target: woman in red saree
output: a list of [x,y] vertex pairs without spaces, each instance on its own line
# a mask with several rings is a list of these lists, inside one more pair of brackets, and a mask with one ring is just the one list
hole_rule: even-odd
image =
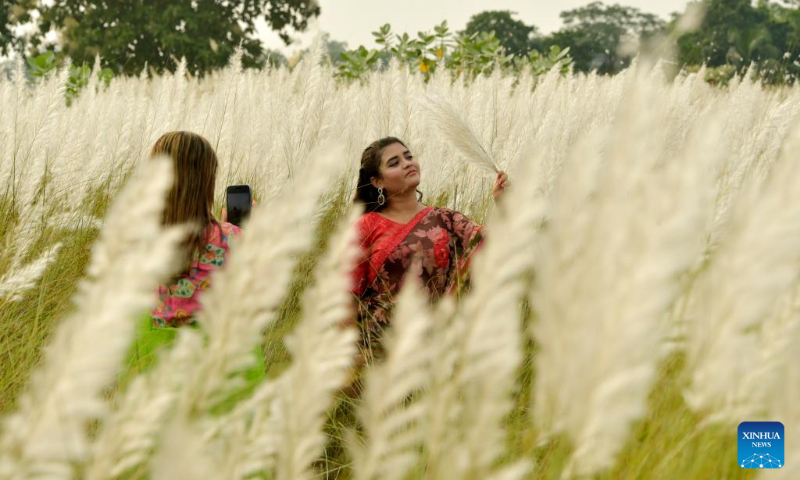
[[[424,206],[417,195],[421,172],[419,164],[402,141],[392,136],[375,141],[363,152],[355,201],[365,204],[366,212],[358,221],[362,255],[353,273],[353,293],[358,297],[358,321],[361,331],[362,352],[366,360],[382,354],[381,339],[383,331],[389,324],[394,300],[412,263],[417,261],[420,268],[412,270],[420,277],[420,283],[432,301],[456,289],[463,282],[470,257],[482,241],[482,227],[460,213],[447,208]],[[506,185],[507,175],[499,172],[493,191],[495,199]]]

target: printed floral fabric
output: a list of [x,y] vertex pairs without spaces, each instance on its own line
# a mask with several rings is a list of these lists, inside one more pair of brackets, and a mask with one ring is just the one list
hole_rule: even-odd
[[420,284],[433,301],[465,284],[469,258],[482,241],[481,227],[463,215],[450,209],[428,207],[421,211],[407,224],[395,222],[375,212],[367,213],[359,219],[358,226],[362,250],[362,256],[353,274],[353,292],[359,299],[358,320],[362,333],[362,349],[366,358],[382,351],[380,338],[385,327],[389,324],[394,300],[402,285],[406,273],[414,262],[418,262]]
[[180,326],[195,323],[194,315],[199,308],[199,295],[211,286],[211,276],[212,272],[223,265],[232,240],[236,236],[241,232],[241,228],[226,222],[221,222],[207,226],[207,233],[208,243],[203,251],[197,253],[192,261],[187,273],[168,285],[160,285],[157,290],[159,301],[157,305],[151,312],[154,326]]

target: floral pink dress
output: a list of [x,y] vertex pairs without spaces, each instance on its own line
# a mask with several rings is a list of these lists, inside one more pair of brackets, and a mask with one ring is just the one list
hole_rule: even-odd
[[208,242],[204,251],[197,253],[186,273],[168,285],[160,285],[157,290],[159,299],[157,306],[151,311],[154,326],[180,326],[195,323],[194,316],[200,307],[199,298],[203,292],[211,286],[211,273],[223,265],[232,241],[241,231],[239,227],[226,222],[220,222],[206,227]]
[[367,358],[382,350],[379,343],[382,332],[390,322],[391,312],[395,297],[401,288],[405,275],[415,258],[421,263],[420,282],[432,301],[456,289],[465,282],[469,258],[482,241],[481,227],[462,214],[446,208],[425,207],[407,224],[395,222],[375,212],[367,213],[359,219],[358,226],[362,250],[362,256],[353,272],[353,293],[358,297],[358,322],[362,331],[362,351]]

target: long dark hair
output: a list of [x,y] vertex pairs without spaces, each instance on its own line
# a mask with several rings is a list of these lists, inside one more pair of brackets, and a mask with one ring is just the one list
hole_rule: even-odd
[[212,213],[218,160],[211,144],[204,137],[190,132],[174,131],[162,135],[156,142],[151,151],[151,156],[162,154],[170,156],[173,160],[174,176],[173,185],[168,194],[162,221],[164,225],[190,224],[193,228],[184,243],[185,250],[184,269],[188,269],[192,258],[198,253],[204,251],[207,241],[205,227],[211,224],[219,224]]
[[[388,201],[381,205],[378,202],[379,193],[377,188],[372,185],[371,180],[373,177],[381,179],[380,168],[383,150],[388,146],[397,143],[408,149],[404,141],[392,136],[382,138],[371,143],[362,153],[358,180],[354,202],[357,203],[363,203],[366,207],[366,212],[379,212],[387,207]],[[422,193],[417,190],[420,201],[422,198]]]

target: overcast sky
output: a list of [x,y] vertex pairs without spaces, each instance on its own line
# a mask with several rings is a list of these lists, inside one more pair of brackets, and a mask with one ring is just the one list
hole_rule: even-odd
[[[351,49],[363,45],[369,48],[376,48],[371,32],[386,23],[390,23],[395,33],[407,32],[412,35],[421,30],[432,30],[433,26],[446,19],[452,30],[462,30],[472,15],[487,10],[510,10],[518,13],[517,18],[529,25],[535,25],[543,33],[549,33],[561,27],[560,12],[588,4],[590,0],[381,0],[319,0],[322,11],[317,23],[320,29],[331,34],[332,39],[346,42]],[[618,3],[635,7],[645,12],[656,14],[665,19],[669,18],[669,13],[684,10],[687,0],[608,0],[606,4]],[[277,35],[264,29],[262,36],[267,46],[288,53],[308,45],[313,36],[310,32],[299,36],[299,43],[285,48]]]

